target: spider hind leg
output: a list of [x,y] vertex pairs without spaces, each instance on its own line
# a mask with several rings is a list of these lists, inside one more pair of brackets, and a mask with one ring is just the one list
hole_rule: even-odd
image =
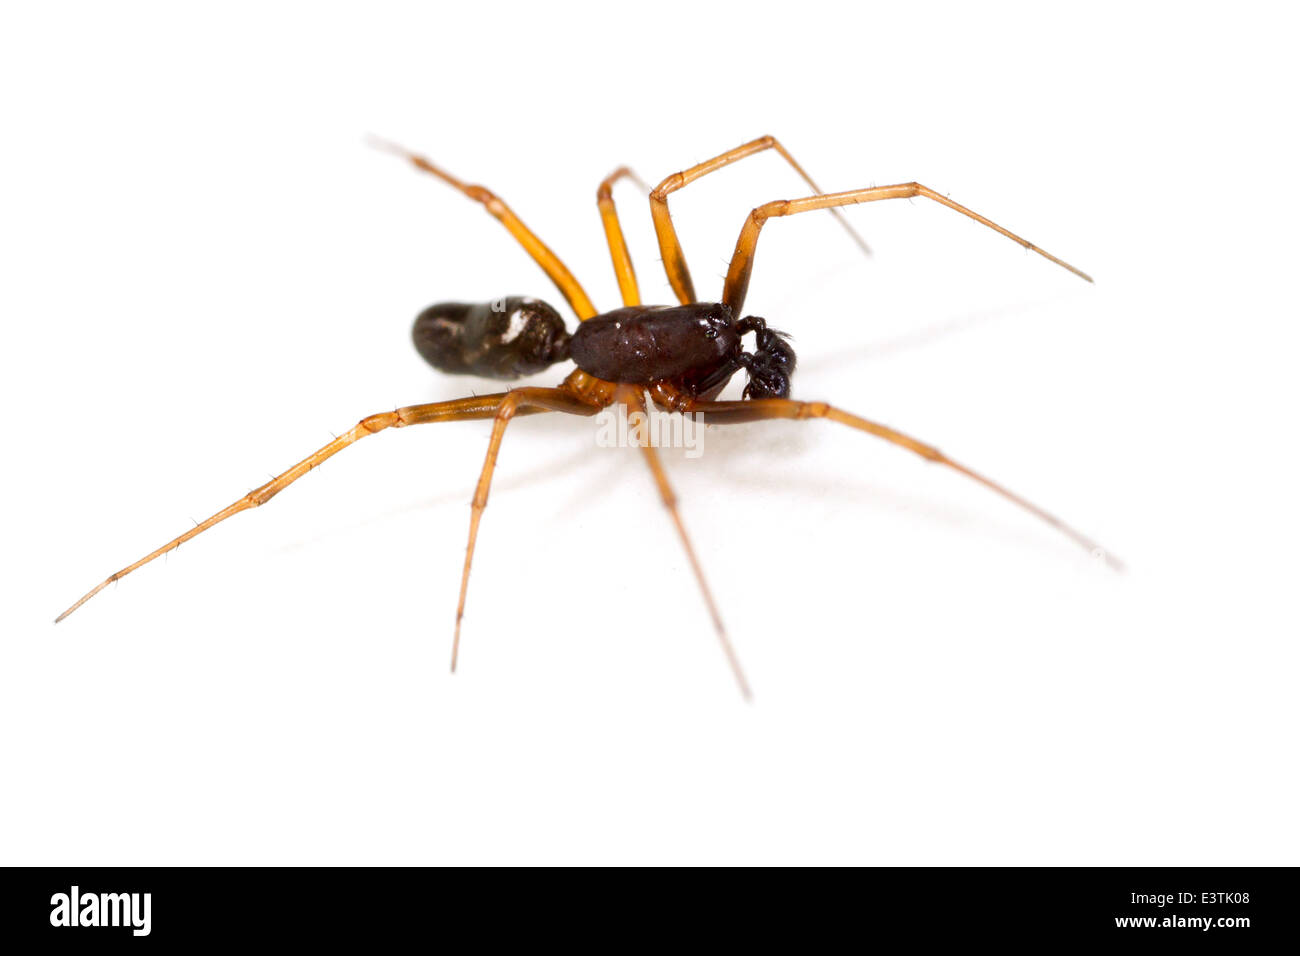
[[492,418],[507,393],[495,394],[406,407],[365,417],[352,428],[276,477],[142,558],[111,575],[84,595],[59,615],[55,623],[62,621],[105,587],[172,550],[235,514],[261,506],[329,458],[363,438],[386,429],[419,424]]

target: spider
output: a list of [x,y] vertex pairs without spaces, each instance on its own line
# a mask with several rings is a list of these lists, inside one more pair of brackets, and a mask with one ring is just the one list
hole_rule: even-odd
[[[491,420],[493,424],[485,461],[474,493],[453,638],[451,669],[455,671],[475,543],[505,431],[514,417],[549,412],[591,416],[612,405],[646,414],[647,398],[664,411],[700,414],[712,426],[776,419],[825,419],[865,432],[961,473],[1043,520],[1118,569],[1120,563],[1096,543],[1037,506],[910,435],[822,402],[797,401],[788,396],[797,358],[786,336],[756,316],[741,316],[759,237],[768,220],[823,209],[831,211],[865,253],[869,249],[840,212],[840,207],[881,200],[924,197],[972,219],[1092,283],[1090,276],[979,214],[916,182],[825,194],[777,139],[766,135],[668,177],[648,193],[652,217],[666,275],[680,305],[644,305],[612,195],[615,184],[624,179],[640,182],[628,167],[620,167],[599,183],[597,202],[622,300],[622,307],[602,314],[564,263],[488,188],[463,182],[420,155],[385,141],[372,142],[480,203],[514,237],[552,281],[581,321],[571,335],[557,310],[537,299],[514,296],[483,304],[443,303],[428,308],[416,318],[412,336],[419,354],[440,371],[512,380],[569,359],[577,366],[557,388],[520,387],[497,393],[405,407],[369,416],[280,475],[95,586],[55,619],[60,622],[103,588],[238,513],[264,504],[325,460],[363,438],[389,428],[464,420]],[[668,208],[670,194],[730,164],[769,149],[779,154],[808,183],[812,196],[766,203],[751,210],[743,224],[718,303],[699,301]],[[677,508],[677,501],[655,447],[640,433],[636,439],[688,559],[730,667],[745,699],[752,694]],[[717,401],[717,397],[736,372],[748,376],[741,401]],[[755,350],[745,351],[744,338],[753,335]]]

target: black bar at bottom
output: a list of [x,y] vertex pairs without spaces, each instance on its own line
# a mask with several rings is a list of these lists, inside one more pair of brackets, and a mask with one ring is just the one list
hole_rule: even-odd
[[513,935],[534,945],[593,944],[606,948],[659,942],[664,946],[740,943],[752,935],[772,944],[789,932],[796,932],[800,947],[898,939],[921,941],[1121,942],[1186,944],[1199,940],[1226,947],[1286,944],[1299,934],[1295,869],[1019,869],[846,869],[817,873],[672,872],[604,875],[595,881],[579,870],[557,877],[525,872],[516,888],[508,875],[496,874],[485,888],[478,874],[416,869],[194,868],[7,868],[0,900],[0,939],[11,942],[149,945],[256,941],[380,945],[422,939],[435,945],[466,931],[493,945]]

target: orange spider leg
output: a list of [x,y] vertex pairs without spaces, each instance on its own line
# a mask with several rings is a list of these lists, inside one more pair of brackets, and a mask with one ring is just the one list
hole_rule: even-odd
[[261,506],[287,487],[332,456],[360,439],[385,429],[420,424],[493,418],[508,392],[412,406],[369,416],[352,428],[278,476],[146,556],[110,576],[79,599],[55,619],[57,624],[105,587],[239,512]]
[[942,464],[972,479],[1060,531],[1090,553],[1104,558],[1114,570],[1123,570],[1122,562],[1093,540],[1067,525],[1055,516],[1002,486],[950,458],[937,449],[889,427],[851,414],[822,402],[805,402],[787,399],[759,399],[750,401],[696,402],[688,405],[686,411],[702,412],[708,424],[732,424],[775,419],[827,419],[876,436],[910,451],[928,460]]
[[[774,149],[789,163],[815,193],[822,193],[821,189],[778,140],[771,136],[764,136],[665,178],[650,194],[651,210],[665,271],[675,293],[684,305],[697,301],[692,281],[680,242],[668,209],[667,198],[669,194],[704,176],[732,163],[767,149]],[[828,206],[864,253],[870,255],[870,248],[837,209]]]
[[596,315],[597,311],[579,282],[554,252],[531,231],[500,198],[483,186],[466,184],[438,167],[424,157],[397,145],[376,138],[371,141],[376,147],[404,158],[419,170],[431,174],[484,206],[490,214],[497,218],[545,272],[559,289],[581,321]]
[[587,416],[599,412],[600,405],[579,398],[576,393],[560,388],[519,388],[506,393],[500,399],[493,412],[494,423],[484,463],[472,502],[469,533],[457,608],[451,665],[451,671],[456,672],[461,626],[466,600],[468,583],[480,520],[487,503],[492,478],[506,428],[513,417],[533,411],[556,411]]
[[754,209],[743,225],[725,282],[723,300],[738,316],[745,298],[751,274],[756,245],[761,228],[769,218],[792,215],[812,210],[838,207],[881,200],[921,196],[933,200],[986,226],[1055,263],[1089,282],[1094,281],[1087,274],[990,220],[918,183],[913,183],[867,188],[832,194],[819,195],[791,201],[786,200],[767,203]]
[[[656,448],[651,444],[646,428],[636,429],[637,439],[652,473],[662,500],[672,519],[710,614],[725,655],[745,700],[751,699],[752,694],[737,655],[728,637],[705,577],[677,507],[677,498],[669,482]],[[639,390],[631,387],[623,386],[616,393],[616,397],[630,412],[635,411],[648,418],[647,406]]]
[[648,187],[626,166],[616,170],[602,181],[597,192],[597,201],[624,307],[640,305],[639,291],[633,266],[612,195],[612,187],[620,178],[630,178],[643,190],[648,191]]

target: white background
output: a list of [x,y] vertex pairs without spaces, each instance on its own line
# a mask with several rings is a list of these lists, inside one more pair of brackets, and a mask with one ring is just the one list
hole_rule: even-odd
[[[164,4],[6,6],[0,25],[0,313],[4,321],[3,638],[0,642],[0,862],[49,864],[358,863],[807,863],[1296,864],[1296,383],[1294,27],[1276,5],[999,6],[658,4],[222,5],[201,13]],[[238,517],[106,591],[55,629],[49,621],[88,586],[260,484],[368,413],[500,387],[433,373],[409,346],[409,322],[429,302],[526,293],[563,304],[540,272],[480,207],[363,143],[368,131],[404,142],[503,195],[609,308],[618,303],[593,197],[599,178],[626,162],[650,182],[760,134],[777,134],[828,190],[920,180],[1096,275],[1094,287],[926,200],[873,204],[848,213],[876,250],[867,261],[824,213],[768,224],[747,306],[797,337],[796,396],[829,400],[928,440],[1092,533],[1130,565],[1114,575],[1066,539],[963,478],[869,437],[822,422],[710,429],[702,459],[666,455],[681,506],[756,692],[752,706],[738,697],[673,533],[637,453],[596,447],[590,421],[524,418],[510,428],[476,554],[459,675],[446,667],[471,494],[490,430],[481,422],[384,433],[338,456],[260,511]],[[753,205],[806,192],[775,155],[764,154],[690,187],[671,201],[700,294],[715,296],[743,218]],[[626,184],[617,194],[647,301],[670,301],[644,201]]]

